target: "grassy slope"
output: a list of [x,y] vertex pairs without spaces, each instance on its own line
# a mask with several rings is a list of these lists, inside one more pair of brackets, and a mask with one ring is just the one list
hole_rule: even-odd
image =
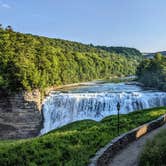
[[[97,150],[108,143],[112,139],[117,136],[117,128],[116,126],[117,122],[117,118],[114,114],[114,116],[110,116],[104,119],[100,122],[96,122],[91,120],[86,120],[72,123],[61,128],[53,131],[41,137],[31,139],[14,141],[0,141],[0,166],[11,165],[29,165],[33,166],[40,165],[68,166],[80,166],[87,165],[89,158],[93,156]],[[147,122],[157,118],[157,117],[166,113],[166,106],[161,108],[157,108],[141,111],[134,112],[127,115],[120,115],[120,120],[121,128],[120,132],[123,133]]]
[[162,129],[164,130],[162,131],[151,140],[147,142],[141,155],[139,166],[165,166],[166,164],[166,129]]

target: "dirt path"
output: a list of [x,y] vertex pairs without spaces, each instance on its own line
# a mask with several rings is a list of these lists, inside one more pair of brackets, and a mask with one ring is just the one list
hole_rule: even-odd
[[144,145],[148,139],[152,139],[154,136],[155,135],[161,131],[162,129],[166,128],[166,124],[165,124],[159,128],[156,129],[147,134],[139,139],[140,140],[135,141],[127,146],[127,147],[120,151],[113,159],[110,163],[109,165],[112,166],[137,166],[138,164],[139,155]]

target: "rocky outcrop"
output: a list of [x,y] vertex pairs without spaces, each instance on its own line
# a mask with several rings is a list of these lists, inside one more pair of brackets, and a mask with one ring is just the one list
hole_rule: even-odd
[[41,94],[39,90],[35,90],[32,92],[21,92],[14,94],[10,94],[10,95],[3,91],[0,91],[0,139],[12,139],[25,138],[37,136],[42,126],[42,115],[41,111],[42,103]]
[[79,83],[77,84],[72,84],[63,86],[55,87],[49,87],[44,90],[44,94],[43,94],[38,90],[34,90],[31,92],[21,92],[13,94],[9,94],[4,91],[0,90],[0,139],[13,139],[26,138],[33,137],[38,135],[42,127],[43,118],[42,115],[42,106],[43,100],[50,92],[55,90],[59,88],[66,88],[79,85]]

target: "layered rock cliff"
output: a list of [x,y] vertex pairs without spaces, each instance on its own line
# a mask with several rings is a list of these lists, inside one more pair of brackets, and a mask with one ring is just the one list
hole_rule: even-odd
[[42,126],[42,116],[41,109],[42,105],[41,94],[39,90],[36,90],[32,92],[21,92],[14,94],[10,94],[10,95],[3,91],[0,91],[0,139],[11,139],[26,138],[36,136],[38,135],[40,130]]
[[42,96],[42,93],[38,90],[34,90],[31,92],[21,92],[13,94],[6,93],[5,91],[0,90],[0,139],[13,139],[26,138],[33,137],[39,135],[41,129],[43,124],[42,108],[43,100],[50,92],[57,89],[58,88],[74,86],[79,85],[79,83],[77,84],[71,84],[63,86],[55,87],[49,87],[44,90],[44,94]]

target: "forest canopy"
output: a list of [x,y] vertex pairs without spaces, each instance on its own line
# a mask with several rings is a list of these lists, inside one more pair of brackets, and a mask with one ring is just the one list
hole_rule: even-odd
[[154,57],[153,59],[146,59],[139,64],[137,71],[138,78],[140,82],[144,83],[144,85],[148,87],[153,87],[162,90],[166,91],[166,57],[159,53],[157,53]]
[[134,48],[122,47],[114,47],[110,46],[112,47],[102,46],[96,46],[96,48],[102,49],[111,53],[113,53],[120,54],[129,58],[129,57],[132,58],[134,57],[136,59],[141,60],[142,57],[143,59],[143,57],[142,53],[138,50]]
[[60,85],[90,80],[108,78],[112,76],[131,75],[135,73],[138,63],[137,59],[135,55],[137,54],[142,55],[139,51],[134,49],[130,53],[126,50],[130,56],[123,56],[125,48],[122,49],[122,53],[118,48],[119,52],[112,52],[96,47],[91,44],[87,45],[75,42],[58,39],[55,39],[16,32],[14,32],[11,26],[4,28],[0,25],[0,88],[7,89],[14,91],[19,90],[31,90],[37,88],[43,89],[43,88],[55,85]]

